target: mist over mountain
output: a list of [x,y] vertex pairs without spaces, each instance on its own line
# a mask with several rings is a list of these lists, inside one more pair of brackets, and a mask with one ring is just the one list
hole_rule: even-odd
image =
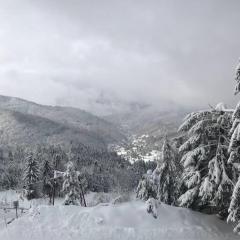
[[96,147],[107,147],[108,144],[112,143],[116,143],[124,139],[125,137],[121,132],[116,125],[85,111],[75,108],[68,107],[48,106],[41,105],[18,98],[4,96],[0,96],[1,133],[1,143],[30,144],[39,144],[44,142],[53,144],[68,143],[72,141],[77,142]]
[[[126,101],[121,100],[115,97],[102,94],[98,99],[91,109],[92,113],[77,108],[58,106],[47,106],[38,104],[33,102],[18,98],[5,96],[0,96],[0,144],[3,146],[14,146],[23,145],[33,147],[39,144],[58,145],[67,147],[73,144],[82,144],[97,149],[110,148],[122,156],[122,152],[126,153],[123,157],[131,161],[130,159],[151,161],[157,158],[161,149],[164,137],[167,135],[171,138],[176,136],[177,130],[185,115],[193,110],[179,105],[164,101],[154,105],[142,102]],[[95,115],[99,111],[99,116]]]
[[29,147],[33,147],[39,144],[60,145],[64,146],[68,146],[72,143],[79,143],[90,146],[96,148],[103,148],[107,146],[103,138],[92,132],[83,129],[72,127],[44,118],[28,114],[24,114],[20,112],[16,111],[11,111],[0,109],[0,142],[1,146],[13,146],[24,145]]

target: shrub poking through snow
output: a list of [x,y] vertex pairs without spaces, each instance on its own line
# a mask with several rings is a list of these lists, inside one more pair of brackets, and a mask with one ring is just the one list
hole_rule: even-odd
[[114,199],[113,198],[112,204],[116,205],[119,204],[127,202],[131,201],[130,200],[130,195],[128,194],[124,194],[120,195]]
[[147,211],[150,215],[151,213],[153,217],[156,218],[158,217],[158,210],[157,212],[158,206],[158,202],[157,200],[153,198],[149,198],[146,203],[147,205]]

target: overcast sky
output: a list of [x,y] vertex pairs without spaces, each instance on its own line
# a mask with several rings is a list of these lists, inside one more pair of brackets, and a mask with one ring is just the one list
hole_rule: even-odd
[[158,0],[154,1],[128,0],[94,0],[0,0],[0,94],[15,96],[46,104],[62,104],[76,106],[87,109],[100,96],[128,101],[136,101],[159,104],[165,101],[176,102],[183,105],[204,106],[222,101],[234,105],[240,98],[233,96],[234,82],[234,70],[240,55],[240,0]]

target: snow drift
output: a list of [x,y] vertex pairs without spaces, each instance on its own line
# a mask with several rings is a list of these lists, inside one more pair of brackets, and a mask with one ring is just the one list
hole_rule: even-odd
[[16,220],[6,228],[0,232],[0,239],[9,240],[80,240],[148,240],[159,239],[168,240],[172,239],[176,240],[198,240],[202,239],[207,240],[230,240],[239,239],[239,236],[233,234],[231,226],[213,216],[204,215],[199,213],[193,212],[187,209],[171,207],[163,204],[159,206],[157,219],[146,213],[146,204],[140,201],[134,201],[118,205],[102,204],[95,207],[85,208],[74,206],[39,206],[20,219]]

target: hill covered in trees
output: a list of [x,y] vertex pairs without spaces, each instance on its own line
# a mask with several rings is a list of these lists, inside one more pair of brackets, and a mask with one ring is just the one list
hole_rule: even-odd
[[67,107],[58,107],[41,105],[21,99],[12,97],[0,96],[1,131],[1,143],[18,144],[39,144],[43,142],[53,144],[63,143],[67,144],[71,142],[83,143],[83,144],[101,148],[106,147],[111,143],[116,143],[125,139],[125,137],[121,132],[117,126],[105,120],[85,111],[79,109]]

